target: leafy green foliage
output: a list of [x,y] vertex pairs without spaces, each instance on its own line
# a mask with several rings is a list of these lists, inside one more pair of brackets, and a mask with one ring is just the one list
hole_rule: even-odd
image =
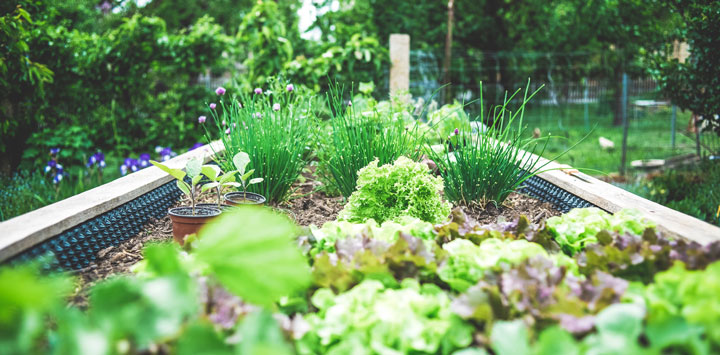
[[450,212],[450,204],[442,200],[438,192],[443,190],[442,179],[430,175],[426,165],[401,156],[392,164],[378,165],[377,159],[358,171],[357,191],[353,192],[337,219],[355,222],[363,222],[369,219],[383,222],[405,216],[415,217],[428,222],[435,223],[445,220]]
[[457,102],[453,102],[455,103],[444,105],[437,110],[428,113],[427,118],[427,124],[433,128],[434,138],[438,142],[442,142],[455,135],[455,130],[461,131],[466,133],[471,131],[470,121],[468,116],[464,110],[464,105]]
[[[377,159],[379,165],[383,165],[393,163],[402,156],[407,156],[416,161],[420,156],[418,146],[422,141],[423,135],[416,123],[408,126],[403,118],[387,115],[377,111],[365,111],[348,105],[343,96],[343,89],[336,86],[331,86],[328,97],[332,117],[329,121],[329,131],[319,133],[330,135],[329,143],[321,136],[316,140],[327,143],[320,147],[318,154],[322,167],[328,178],[344,197],[348,197],[356,190],[359,170],[367,166]],[[351,96],[350,102],[354,101]]]
[[401,289],[387,289],[379,281],[367,280],[345,293],[336,296],[330,289],[319,289],[312,297],[313,305],[318,308],[318,313],[305,317],[311,329],[298,343],[298,349],[300,354],[321,353],[346,353],[364,349],[369,352],[381,352],[393,349],[402,353],[436,353],[441,351],[447,353],[455,349],[468,346],[472,341],[470,327],[450,310],[450,298],[435,285],[421,285],[416,281],[408,279],[402,282]]
[[265,93],[249,95],[242,92],[234,99],[221,98],[218,109],[212,111],[214,127],[206,127],[208,140],[220,138],[225,148],[225,154],[218,158],[218,163],[227,171],[238,169],[233,162],[233,157],[240,152],[245,152],[250,158],[250,162],[246,167],[264,179],[247,188],[249,191],[261,194],[271,202],[280,202],[287,198],[292,184],[297,180],[302,170],[307,164],[309,147],[315,118],[310,95],[298,88],[288,92],[285,81],[279,80],[270,81],[270,86]]
[[[455,142],[446,139],[440,149],[430,149],[429,156],[437,164],[439,173],[444,179],[446,196],[451,202],[467,204],[478,203],[483,206],[488,203],[502,204],[510,193],[519,187],[524,181],[540,172],[546,164],[538,164],[538,160],[531,158],[531,154],[542,154],[544,147],[537,152],[541,138],[522,138],[524,107],[536,92],[529,93],[529,81],[521,104],[515,112],[511,112],[508,105],[520,91],[520,88],[508,98],[507,94],[503,104],[491,110],[486,121],[490,127],[482,134],[473,135],[468,126],[457,130]],[[481,100],[481,112],[484,112],[483,105]]]
[[199,234],[199,240],[194,245],[194,254],[197,260],[206,264],[210,272],[230,291],[255,304],[270,305],[281,297],[290,295],[294,292],[303,290],[310,281],[309,267],[301,252],[292,243],[292,237],[297,235],[296,227],[284,216],[265,209],[248,207],[227,213],[204,227]]
[[[193,214],[195,213],[196,193],[196,186],[202,178],[202,158],[194,158],[187,162],[184,170],[171,168],[161,163],[151,160],[150,163],[167,173],[176,179],[178,188],[187,196],[190,197]],[[186,176],[191,180],[189,184],[184,180]]]
[[597,208],[576,208],[561,216],[548,218],[546,225],[548,230],[566,253],[572,255],[582,250],[589,244],[598,242],[597,234],[603,230],[621,233],[632,233],[640,236],[646,228],[654,228],[655,224],[645,219],[638,211],[630,209],[624,209],[612,215]]

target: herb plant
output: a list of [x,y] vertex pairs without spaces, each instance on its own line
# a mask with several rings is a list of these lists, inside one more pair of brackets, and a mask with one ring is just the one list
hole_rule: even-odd
[[[154,165],[167,173],[176,179],[177,186],[184,194],[191,199],[192,215],[195,215],[196,195],[195,188],[202,178],[202,160],[199,158],[189,160],[186,164],[185,170],[169,168],[169,167],[161,163],[154,161],[149,161]],[[190,183],[185,182],[184,180],[186,176],[190,179]]]
[[233,186],[237,187],[241,185],[235,181],[235,170],[223,173],[221,169],[215,165],[210,164],[206,165],[202,165],[201,173],[211,181],[205,184],[201,188],[201,192],[205,192],[211,189],[216,189],[218,207],[221,207],[222,203],[222,198],[221,191],[224,186]]
[[344,208],[337,219],[355,222],[364,222],[371,218],[380,223],[405,216],[412,216],[427,222],[436,223],[444,221],[450,213],[450,204],[442,199],[440,193],[443,188],[443,182],[441,178],[430,175],[427,165],[413,161],[406,157],[401,156],[391,164],[378,166],[378,158],[358,172],[357,190],[353,192]]
[[[445,182],[445,195],[451,202],[465,204],[479,204],[484,207],[487,203],[502,204],[510,193],[517,189],[525,181],[538,173],[547,163],[541,164],[535,159],[531,159],[532,154],[542,155],[547,144],[547,138],[521,138],[524,131],[523,120],[525,106],[538,91],[529,94],[529,81],[518,111],[511,112],[508,106],[520,91],[519,89],[509,97],[506,95],[503,105],[493,108],[485,120],[488,126],[483,134],[473,134],[468,126],[462,126],[454,132],[457,137],[455,145],[449,140],[445,141],[441,147],[429,151],[430,158],[437,164],[439,171]],[[484,112],[482,97],[480,99],[481,112]],[[544,140],[545,144],[539,144]]]
[[263,182],[263,178],[256,178],[250,179],[255,170],[253,169],[246,171],[247,166],[251,162],[248,154],[244,152],[238,152],[233,158],[233,162],[237,170],[236,171],[240,178],[240,185],[243,191],[243,199],[246,199],[247,188],[251,185]]
[[[355,108],[344,99],[344,91],[336,85],[330,88],[327,98],[331,113],[328,132],[320,131],[324,134],[328,134],[330,139],[318,152],[322,167],[332,184],[336,186],[342,195],[347,198],[355,191],[358,179],[358,171],[376,159],[380,165],[392,163],[401,156],[407,156],[415,160],[421,155],[417,145],[422,142],[423,135],[418,124],[413,123],[408,128],[404,118],[393,115],[382,116],[378,110],[364,112]],[[328,141],[323,137],[317,137],[317,141]]]
[[[270,202],[280,202],[288,196],[292,184],[296,181],[307,162],[314,120],[314,108],[311,104],[311,97],[298,88],[289,89],[282,81],[271,81],[270,90],[248,94],[242,93],[236,97],[229,98],[223,94],[215,109],[211,110],[212,122],[203,123],[208,139],[212,140],[213,132],[220,136],[225,149],[225,154],[219,157],[218,163],[227,171],[236,169],[232,158],[239,152],[246,152],[252,159],[247,166],[265,179],[249,187],[248,191],[263,194]],[[211,130],[208,125],[216,126]]]

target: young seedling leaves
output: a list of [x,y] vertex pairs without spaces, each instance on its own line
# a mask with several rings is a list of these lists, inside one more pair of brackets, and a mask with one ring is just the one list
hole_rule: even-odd
[[188,176],[193,179],[198,176],[200,176],[202,168],[202,159],[198,158],[194,158],[194,159],[189,160],[186,165],[185,169]]
[[233,293],[252,303],[268,306],[280,298],[304,289],[310,283],[310,271],[306,260],[299,249],[292,242],[297,233],[296,226],[284,216],[274,213],[270,210],[259,208],[246,207],[222,216],[201,230],[194,252],[198,260],[206,264],[223,286]]
[[244,152],[238,152],[233,158],[233,162],[240,175],[244,175],[245,174],[245,170],[247,166],[250,162],[250,159],[248,154]]
[[218,177],[221,173],[221,171],[219,167],[215,165],[203,165],[201,171],[201,173],[213,181],[217,181]]
[[151,160],[150,163],[172,176],[176,179],[182,181],[186,175],[186,172],[183,171],[179,169],[176,169],[170,168],[165,165],[155,161]]

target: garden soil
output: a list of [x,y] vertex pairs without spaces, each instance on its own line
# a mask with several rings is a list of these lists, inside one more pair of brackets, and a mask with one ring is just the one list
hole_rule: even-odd
[[[160,219],[152,219],[138,235],[116,246],[109,247],[98,252],[96,262],[87,267],[73,272],[79,278],[74,295],[69,302],[84,309],[87,305],[87,291],[91,285],[113,275],[130,273],[131,267],[142,259],[142,250],[145,244],[153,242],[172,242],[172,225],[168,215]],[[320,226],[324,223],[335,219],[343,206],[343,199],[339,197],[331,197],[319,189],[322,183],[309,178],[308,174],[303,174],[305,180],[295,184],[293,192],[288,201],[274,207],[291,211],[290,215],[298,225],[305,226],[313,224]],[[548,203],[517,193],[512,193],[501,207],[497,207],[491,204],[483,208],[475,206],[464,208],[468,216],[483,224],[495,222],[499,218],[512,221],[523,214],[536,224],[547,218],[562,214]],[[207,195],[199,202],[214,202],[212,196]],[[179,201],[175,206],[182,206],[186,201]]]

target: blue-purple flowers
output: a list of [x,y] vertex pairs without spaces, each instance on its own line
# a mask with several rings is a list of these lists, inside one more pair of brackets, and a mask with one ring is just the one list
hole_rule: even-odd
[[129,172],[135,172],[139,170],[140,169],[139,164],[140,164],[138,160],[129,157],[125,159],[123,163],[120,167],[121,175],[125,175]]
[[150,154],[146,153],[143,153],[142,155],[141,153],[138,159],[138,163],[141,169],[149,166],[151,165],[150,162],[151,158]]
[[226,89],[222,87],[218,87],[215,91],[216,94],[220,96],[224,95],[226,93]]
[[164,148],[160,146],[155,147],[156,154],[157,152],[160,156],[160,160],[162,161],[166,161],[177,155],[176,153],[172,151],[170,147],[166,147]]
[[53,157],[57,156],[58,152],[59,154],[60,148],[51,148],[50,151],[50,155]]
[[104,153],[100,152],[98,152],[89,157],[87,164],[86,162],[86,167],[89,168],[96,166],[100,169],[102,169],[106,166]]
[[190,151],[203,147],[205,145],[202,143],[198,143],[200,142],[196,143],[192,146],[189,148],[189,152]]

